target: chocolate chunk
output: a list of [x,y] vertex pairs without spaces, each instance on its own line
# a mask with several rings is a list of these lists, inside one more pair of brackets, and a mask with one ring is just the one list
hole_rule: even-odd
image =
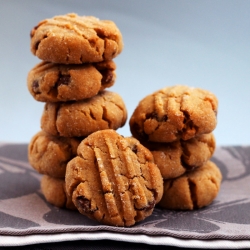
[[155,206],[155,200],[152,201],[147,204],[148,205],[140,209],[136,209],[142,211],[147,211],[152,210]]
[[68,85],[70,81],[71,76],[69,75],[59,75],[59,80],[58,78],[57,84],[58,86],[63,85]]
[[136,155],[138,151],[138,149],[136,145],[135,145],[133,145],[132,150]]
[[162,120],[164,122],[168,120],[168,116],[166,115],[165,115],[161,118],[161,122]]
[[156,112],[151,112],[153,113],[146,114],[146,119],[154,119],[158,120],[158,116]]
[[155,206],[155,200],[152,201],[148,203],[148,205],[143,209],[146,211],[152,210]]
[[158,116],[157,112],[153,112],[149,114],[146,114],[146,119],[154,119],[158,121],[159,122],[164,122],[168,120],[168,116],[166,114],[161,117],[162,118],[158,117]]
[[34,80],[32,84],[32,88],[35,94],[36,92],[36,94],[40,93],[39,86],[39,81],[35,80]]
[[101,82],[103,85],[107,84],[111,82],[113,78],[113,71],[108,69],[104,69],[106,70],[100,70],[100,72],[102,75],[103,76]]
[[133,134],[138,140],[147,141],[148,139],[148,135],[143,131],[141,131],[141,129],[139,125],[140,124],[135,123],[134,124],[130,126],[130,129]]
[[92,213],[96,211],[96,208],[95,210],[91,210],[91,201],[85,197],[83,196],[79,196],[78,198],[77,196],[77,201],[79,208],[80,206],[82,210],[87,213]]

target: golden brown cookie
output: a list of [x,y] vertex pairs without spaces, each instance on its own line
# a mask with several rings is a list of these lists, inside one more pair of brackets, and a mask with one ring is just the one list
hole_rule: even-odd
[[81,140],[80,138],[74,138],[58,137],[50,135],[43,131],[39,131],[38,133],[33,136],[28,146],[28,159],[31,166],[40,173],[43,174],[58,178],[64,178],[65,176],[66,166],[69,160],[76,156],[77,152],[77,148]]
[[92,16],[79,16],[73,13],[57,16],[47,19],[40,22],[32,29],[30,34],[31,38],[31,52],[42,60],[55,63],[70,64],[80,64],[88,62],[98,62],[106,60],[111,60],[121,52],[123,48],[123,43],[122,36],[120,31],[114,22],[107,20],[101,20]]
[[75,65],[71,65],[55,64],[43,61],[36,65],[28,74],[27,83],[28,89],[33,97],[38,101],[45,102],[55,102],[62,101],[81,100],[95,96],[98,92],[112,86],[114,84],[116,76],[115,72],[116,66],[113,61],[106,61],[98,63]]
[[169,209],[180,210],[191,210],[201,208],[210,204],[216,197],[219,191],[222,178],[220,170],[213,162],[209,161],[204,165],[177,178],[164,181],[164,190],[162,200],[158,204],[160,207]]
[[87,136],[96,131],[106,129],[117,129],[121,127],[125,124],[127,117],[127,110],[121,96],[114,92],[107,91],[103,91],[91,98],[80,101],[74,102],[46,103],[41,120],[41,126],[43,130],[52,135],[68,137],[76,137]]
[[78,156],[71,160],[67,166],[65,179],[67,195],[72,196],[73,202],[79,211],[81,213],[104,224],[116,226],[130,226],[152,214],[155,205],[161,199],[163,190],[163,181],[159,170],[153,161],[153,157],[149,150],[139,143],[139,141],[133,138],[125,138],[120,135],[114,130],[102,130],[91,134],[81,142],[77,150]]
[[130,119],[130,129],[133,136],[141,141],[170,142],[180,139],[187,140],[199,135],[212,132],[215,128],[217,123],[217,114],[218,102],[216,96],[210,92],[202,89],[179,85],[168,87],[162,89],[146,97],[140,101]]
[[183,174],[187,171],[190,171],[194,169],[203,165],[207,161],[211,158],[215,150],[216,145],[215,136],[211,133],[207,134],[201,135],[185,141],[179,140],[169,143],[163,143],[149,142],[144,144],[151,152],[153,154],[154,160],[161,172],[163,178],[166,179],[175,178]]
[[56,178],[45,175],[43,175],[41,181],[41,189],[44,196],[47,201],[48,202],[53,205],[60,208],[65,208],[73,210],[77,210],[75,206],[72,201],[71,197],[66,196],[65,185],[65,181],[64,179]]

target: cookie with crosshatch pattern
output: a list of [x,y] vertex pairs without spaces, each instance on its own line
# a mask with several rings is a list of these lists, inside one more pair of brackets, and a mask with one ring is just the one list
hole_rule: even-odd
[[155,92],[147,96],[141,100],[135,109],[129,121],[130,129],[133,136],[141,141],[166,142],[172,142],[178,140],[178,139],[187,140],[202,134],[210,133],[215,129],[217,122],[218,101],[215,95],[209,91],[198,88],[191,87],[183,85],[174,85],[176,86],[166,87]]
[[65,179],[67,195],[72,197],[73,202],[80,213],[100,222],[104,224],[116,226],[131,226],[151,215],[155,206],[162,197],[163,187],[163,180],[158,167],[154,164],[153,157],[150,151],[142,145],[134,138],[129,137],[125,138],[113,130],[108,129],[95,132],[90,135],[81,142],[77,151],[77,156],[70,161],[67,165]]
[[70,13],[65,15],[60,15],[40,21],[30,32],[31,42],[31,52],[42,60],[55,63],[68,64],[80,64],[88,62],[98,62],[106,60],[111,60],[121,53],[123,46],[122,34],[114,22],[109,20],[101,20],[92,16],[80,16],[74,13]]

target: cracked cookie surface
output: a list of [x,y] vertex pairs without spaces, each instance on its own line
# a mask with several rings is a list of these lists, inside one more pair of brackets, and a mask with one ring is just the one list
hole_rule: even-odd
[[215,199],[219,191],[222,179],[222,175],[219,168],[212,161],[208,161],[202,166],[192,171],[174,179],[164,180],[164,188],[162,200],[157,204],[162,208],[178,210],[189,210],[198,209],[208,205]]
[[123,43],[122,36],[120,31],[114,22],[107,20],[101,20],[92,16],[79,16],[74,13],[64,15],[56,16],[52,18],[46,19],[40,22],[32,29],[30,34],[31,38],[31,52],[42,60],[55,63],[70,64],[79,64],[89,62],[99,62],[105,60],[110,60],[117,56],[123,50]]
[[126,107],[120,95],[114,92],[107,91],[103,91],[91,98],[80,101],[73,102],[47,103],[45,105],[41,120],[41,126],[43,130],[52,135],[68,137],[84,137],[96,131],[106,129],[117,129],[121,127],[125,124],[127,117],[127,112]]
[[79,211],[81,213],[104,224],[116,226],[131,226],[151,215],[155,206],[162,197],[163,187],[163,181],[158,167],[154,164],[152,155],[149,150],[139,143],[139,141],[133,138],[125,138],[113,130],[102,130],[91,134],[81,142],[77,150],[78,155],[69,162],[67,166],[65,179],[67,195],[72,196],[73,202]]
[[31,94],[37,101],[46,102],[55,102],[62,101],[81,100],[95,96],[98,92],[110,87],[114,84],[116,77],[115,71],[116,67],[115,63],[112,61],[106,61],[98,63],[75,65],[56,64],[43,61],[38,64],[28,73],[27,82],[28,89]]
[[198,88],[194,88],[182,85],[175,85],[177,86],[167,87],[155,92],[152,94],[147,96],[141,100],[131,116],[129,123],[131,132],[133,136],[141,141],[168,142],[172,142],[179,139],[187,140],[199,135],[209,133],[213,131],[217,124],[217,117],[218,101],[215,95],[208,91]]
[[142,144],[149,149],[153,155],[154,161],[160,170],[163,178],[168,179],[175,178],[183,174],[196,168],[201,166],[211,158],[215,150],[216,144],[215,138],[213,134],[209,133],[195,137],[185,141],[179,140],[172,142],[168,143],[164,143],[148,142]]
[[31,166],[40,173],[43,174],[58,178],[64,178],[65,176],[66,166],[69,160],[70,160],[77,155],[77,148],[81,140],[80,138],[72,138],[52,136],[47,133],[43,131],[40,131],[34,135],[31,140],[28,146],[28,159]]
[[65,182],[64,178],[55,178],[50,176],[44,175],[43,174],[40,185],[41,186],[41,190],[46,200],[46,201],[55,206],[61,208],[65,208],[73,210],[77,210],[75,206],[72,201],[72,197],[67,196],[65,189]]

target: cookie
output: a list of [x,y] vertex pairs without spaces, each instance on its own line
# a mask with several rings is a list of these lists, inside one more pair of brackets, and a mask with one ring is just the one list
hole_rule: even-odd
[[215,95],[208,91],[202,89],[179,85],[170,87],[166,87],[147,96],[139,102],[130,119],[129,123],[131,132],[133,136],[141,141],[168,142],[172,142],[179,139],[186,140],[202,134],[211,133],[215,128],[217,124],[217,117],[218,101]]
[[31,94],[37,101],[46,102],[55,102],[62,101],[81,100],[95,96],[98,92],[110,87],[114,84],[116,77],[115,71],[116,67],[115,63],[112,61],[106,61],[98,63],[74,65],[55,64],[43,61],[38,64],[28,73],[27,82],[28,89]]
[[84,137],[98,130],[109,129],[117,129],[121,127],[125,124],[127,117],[127,110],[121,96],[114,92],[107,91],[103,91],[91,98],[80,101],[74,102],[46,103],[41,119],[41,129],[54,136],[75,137]]
[[46,201],[55,206],[61,208],[65,208],[73,210],[77,210],[75,206],[72,201],[71,197],[67,197],[65,190],[65,181],[64,179],[56,178],[45,175],[43,175],[41,181],[40,186],[41,184],[41,190],[46,200]]
[[107,20],[101,20],[92,16],[79,16],[74,13],[57,16],[39,22],[38,25],[33,28],[30,33],[31,41],[31,52],[36,56],[42,60],[55,63],[70,64],[80,64],[88,62],[100,62],[106,60],[111,60],[121,53],[123,46],[122,34],[114,22]]
[[185,173],[203,165],[207,161],[211,158],[215,150],[216,145],[215,136],[211,133],[209,134],[204,134],[185,141],[179,140],[169,143],[163,143],[149,142],[144,144],[152,153],[156,164],[160,170],[163,178],[166,179],[175,178]]
[[198,209],[208,205],[215,199],[220,189],[220,185],[222,180],[222,176],[220,170],[212,161],[209,161],[203,165],[203,166],[174,179],[164,180],[164,189],[163,196],[161,200],[158,204],[162,208],[178,210],[189,210]]
[[48,134],[43,131],[39,131],[38,133],[33,136],[28,146],[28,159],[31,166],[37,171],[42,174],[48,175],[52,177],[61,178],[65,177],[66,166],[69,160],[70,160],[77,155],[77,148],[81,140],[80,138],[73,138],[59,137],[53,136]]
[[67,195],[72,196],[72,200],[80,213],[100,222],[104,224],[116,226],[130,226],[152,214],[154,208],[161,198],[163,190],[163,181],[158,167],[154,164],[153,157],[149,150],[139,143],[139,141],[133,138],[125,138],[113,130],[102,130],[91,134],[80,143],[77,151],[78,155],[69,162],[67,166],[65,179]]

